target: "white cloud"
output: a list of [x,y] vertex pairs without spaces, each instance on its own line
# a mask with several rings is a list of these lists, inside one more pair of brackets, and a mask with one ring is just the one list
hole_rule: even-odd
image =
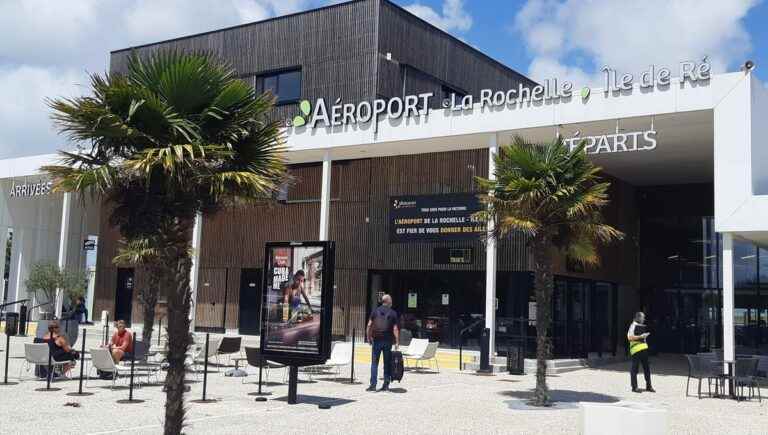
[[464,8],[463,0],[444,0],[441,14],[430,7],[417,2],[411,5],[405,6],[405,9],[437,27],[445,31],[456,31],[463,32],[467,31],[472,27],[473,21],[472,17]]
[[680,61],[701,59],[708,55],[715,72],[721,72],[741,62],[750,49],[750,39],[742,20],[758,0],[564,0],[528,0],[515,19],[515,29],[522,34],[529,52],[534,56],[528,71],[532,78],[540,80],[556,76],[570,79],[578,83],[597,83],[597,71],[606,64],[620,71],[637,72],[646,69],[651,64],[673,67],[673,72]]
[[54,131],[44,99],[50,97],[82,95],[87,92],[88,79],[87,72],[102,72],[108,69],[109,51],[117,49],[216,29],[298,11],[331,3],[327,0],[83,0],[74,1],[40,0],[36,1],[0,1],[0,27],[4,36],[0,39],[0,152],[0,158],[53,152],[67,146],[63,138]]

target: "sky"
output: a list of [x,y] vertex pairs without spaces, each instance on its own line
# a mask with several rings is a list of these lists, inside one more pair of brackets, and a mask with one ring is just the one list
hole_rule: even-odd
[[[556,78],[573,81],[576,86],[599,85],[599,70],[604,64],[623,72],[642,72],[651,64],[675,67],[680,61],[710,59],[714,72],[735,71],[749,58],[757,64],[755,74],[768,85],[768,0],[392,0],[396,3],[512,68],[537,80]],[[0,28],[4,29],[0,43],[0,159],[53,152],[70,146],[55,132],[44,99],[52,97],[71,97],[87,93],[88,73],[102,73],[107,70],[109,51],[258,20],[340,2],[333,0],[0,0]]]

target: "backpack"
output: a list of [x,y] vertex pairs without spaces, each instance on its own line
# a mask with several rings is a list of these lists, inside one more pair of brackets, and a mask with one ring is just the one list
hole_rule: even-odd
[[392,363],[391,372],[392,381],[396,381],[401,382],[403,377],[404,371],[404,363],[403,356],[402,352],[398,351],[393,351],[392,354],[391,365]]
[[372,334],[375,339],[381,339],[392,335],[392,325],[387,315],[377,314],[373,317],[372,326]]

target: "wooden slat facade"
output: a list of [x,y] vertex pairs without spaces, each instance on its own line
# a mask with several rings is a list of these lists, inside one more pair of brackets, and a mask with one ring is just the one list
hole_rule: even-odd
[[[211,51],[231,63],[241,77],[254,83],[257,75],[287,68],[302,69],[301,98],[359,102],[380,96],[391,97],[406,93],[435,92],[434,102],[439,105],[444,84],[476,96],[483,88],[508,89],[533,82],[386,0],[358,0],[312,11],[115,52],[111,56],[111,72],[125,72],[127,58],[133,51],[141,56],[160,50]],[[369,270],[438,270],[483,271],[486,255],[483,241],[393,244],[389,242],[388,217],[390,195],[466,193],[476,191],[474,175],[487,176],[488,150],[460,151],[332,162],[330,238],[337,242],[335,283],[334,334],[346,334],[365,325]],[[240,280],[243,269],[262,269],[265,241],[317,239],[319,230],[321,163],[290,167],[294,179],[285,203],[227,208],[203,220],[196,326],[207,328],[237,328],[239,321]],[[118,232],[107,224],[109,212],[104,208],[99,250],[95,311],[113,310],[117,271],[111,260],[117,251]],[[500,271],[530,270],[530,260],[524,240],[517,235],[499,242],[498,261]],[[471,247],[475,254],[471,265],[434,265],[434,247]],[[296,114],[295,103],[277,107],[271,116],[283,120]],[[141,322],[140,308],[134,302],[132,321]],[[136,285],[144,284],[143,271],[136,270]]]

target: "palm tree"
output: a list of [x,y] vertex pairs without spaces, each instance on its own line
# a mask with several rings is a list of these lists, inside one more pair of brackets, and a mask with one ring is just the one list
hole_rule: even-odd
[[166,381],[165,434],[177,434],[182,432],[185,412],[183,399],[186,355],[190,341],[190,254],[193,222],[197,213],[210,213],[226,203],[242,200],[263,200],[271,197],[284,179],[285,170],[283,135],[278,123],[265,118],[273,106],[273,96],[256,94],[251,86],[237,78],[231,67],[204,53],[187,54],[164,52],[142,59],[133,55],[124,74],[92,75],[92,95],[69,99],[51,99],[52,118],[62,133],[85,148],[79,153],[61,152],[62,165],[43,168],[54,178],[54,190],[94,194],[104,199],[112,206],[110,220],[127,240],[144,238],[148,235],[157,252],[158,264],[168,281],[168,371]]
[[548,144],[532,144],[517,136],[511,144],[501,147],[495,158],[495,180],[476,178],[482,193],[479,198],[488,208],[478,216],[495,223],[493,236],[500,238],[514,232],[521,232],[529,237],[529,245],[532,249],[534,264],[534,284],[536,300],[537,354],[536,389],[532,405],[547,406],[552,404],[546,382],[546,363],[550,356],[549,330],[551,325],[552,298],[554,282],[553,271],[553,255],[557,249],[569,258],[587,265],[598,265],[599,259],[596,245],[621,239],[624,234],[603,222],[601,210],[609,201],[607,192],[610,184],[599,179],[600,168],[593,165],[586,156],[583,143],[572,153],[559,137]]

